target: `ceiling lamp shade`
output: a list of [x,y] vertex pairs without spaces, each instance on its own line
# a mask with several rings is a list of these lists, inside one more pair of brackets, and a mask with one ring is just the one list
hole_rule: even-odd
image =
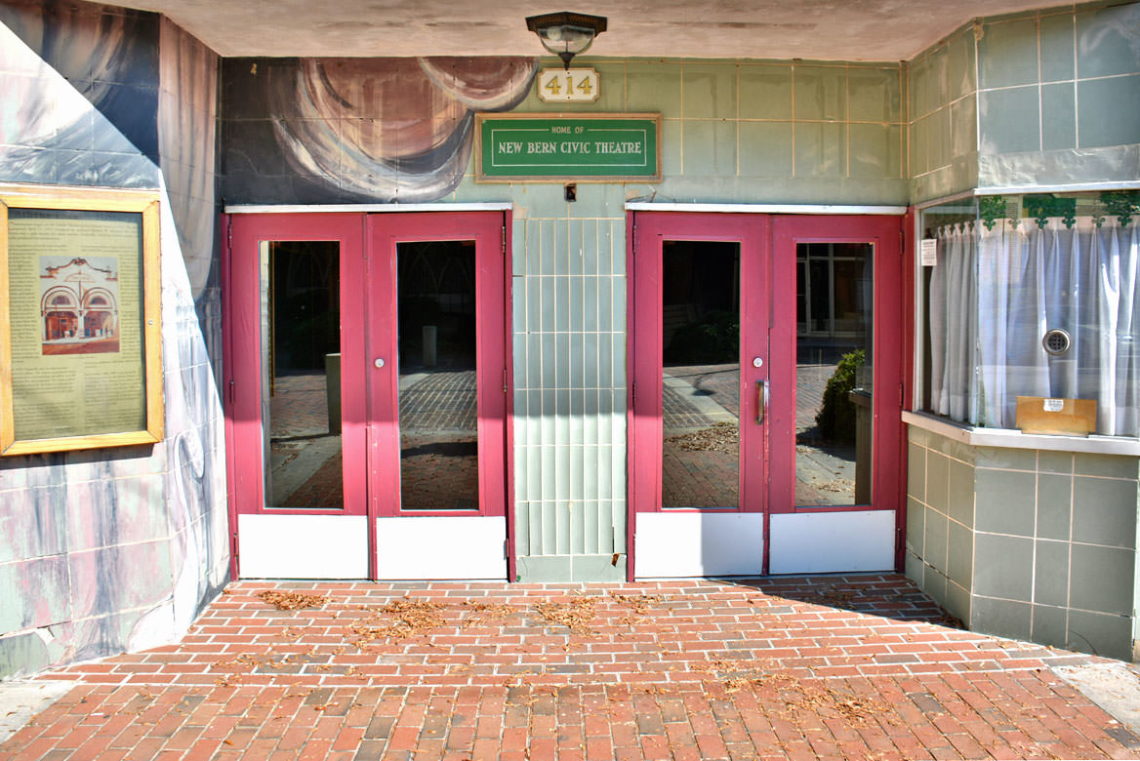
[[560,57],[567,69],[574,56],[588,49],[597,35],[607,30],[607,18],[572,12],[560,12],[527,17],[527,28],[538,35],[544,47],[550,52]]

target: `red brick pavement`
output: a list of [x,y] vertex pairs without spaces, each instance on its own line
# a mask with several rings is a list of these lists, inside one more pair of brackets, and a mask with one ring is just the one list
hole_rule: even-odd
[[[206,759],[464,761],[763,759],[1135,758],[1140,754],[1140,741],[1049,670],[1050,665],[1088,662],[1092,657],[947,628],[928,621],[941,615],[937,608],[899,576],[779,578],[750,584],[691,581],[614,585],[238,583],[210,607],[181,644],[79,666],[49,676],[84,681],[0,748],[0,757],[11,760]],[[328,596],[320,608],[280,611],[255,596],[268,588]]]

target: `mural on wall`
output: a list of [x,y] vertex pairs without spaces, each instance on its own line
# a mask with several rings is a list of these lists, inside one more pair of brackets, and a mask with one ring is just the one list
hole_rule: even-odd
[[223,195],[227,203],[418,202],[440,199],[458,185],[468,165],[473,139],[473,113],[512,109],[525,98],[538,66],[536,58],[229,59],[223,63]]
[[159,135],[160,165],[170,207],[174,216],[193,295],[200,302],[211,275],[212,265],[217,261],[215,231],[217,214],[215,173],[218,56],[194,37],[164,18],[161,23],[160,87],[157,116]]
[[[158,17],[154,14],[82,4],[25,0],[0,4],[0,68],[8,72],[0,112],[0,180],[16,182],[124,187],[156,187],[158,68]],[[51,66],[51,76],[45,76],[42,62]]]
[[[216,280],[214,183],[217,56],[191,36],[154,14],[76,2],[1,0],[0,19],[0,181],[54,185],[161,188],[161,225],[164,389],[167,439],[158,445],[0,458],[0,590],[0,678],[169,642],[179,637],[228,579],[228,535],[225,494],[224,421],[211,358],[220,353],[214,316],[220,312]],[[83,279],[107,286],[70,297],[59,289],[44,298],[58,308],[45,325],[45,345],[80,343],[85,350],[114,339],[116,293],[104,262],[92,258]],[[62,275],[68,263],[53,260],[42,264]]]

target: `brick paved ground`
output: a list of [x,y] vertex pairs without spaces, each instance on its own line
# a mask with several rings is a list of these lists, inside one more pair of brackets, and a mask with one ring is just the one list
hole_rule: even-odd
[[[130,759],[473,761],[759,759],[1137,758],[1140,741],[1049,670],[1049,666],[1089,662],[1093,658],[938,626],[939,609],[898,576],[773,578],[752,583],[689,581],[612,585],[238,583],[208,609],[182,644],[71,668],[50,676],[84,681],[0,748],[0,759],[64,761]],[[257,596],[268,589],[327,596],[315,609],[278,610]]]

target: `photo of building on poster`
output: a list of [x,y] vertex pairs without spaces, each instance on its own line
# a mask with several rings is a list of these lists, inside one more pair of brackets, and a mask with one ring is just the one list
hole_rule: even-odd
[[58,355],[116,353],[120,352],[118,260],[112,257],[72,257],[58,256],[40,256],[40,324],[43,356]]

